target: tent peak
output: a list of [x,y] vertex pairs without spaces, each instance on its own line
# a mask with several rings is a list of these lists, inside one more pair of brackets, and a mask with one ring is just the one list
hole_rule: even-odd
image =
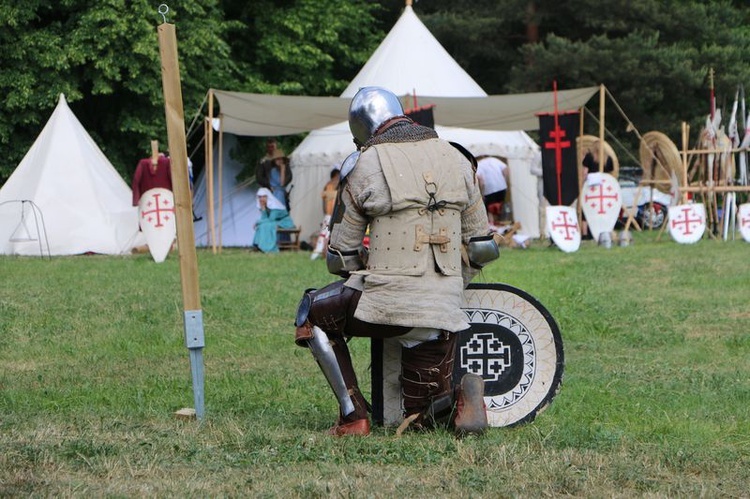
[[66,103],[66,101],[64,93],[60,93],[59,96],[58,103]]

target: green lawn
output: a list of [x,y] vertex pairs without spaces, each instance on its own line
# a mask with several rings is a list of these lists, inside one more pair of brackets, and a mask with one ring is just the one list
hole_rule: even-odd
[[[744,241],[722,242],[705,239],[694,245],[679,245],[654,233],[635,233],[632,247],[604,249],[587,240],[577,253],[565,254],[539,241],[527,250],[505,250],[477,281],[509,283],[535,296],[556,317],[564,339],[566,366],[562,389],[550,407],[531,424],[514,428],[493,428],[483,437],[457,440],[446,430],[396,437],[394,428],[376,428],[370,437],[335,439],[324,434],[336,416],[337,404],[309,352],[294,346],[292,321],[302,290],[332,281],[323,261],[310,261],[308,253],[259,254],[230,248],[217,255],[199,249],[200,288],[206,344],[204,351],[206,415],[202,423],[175,419],[173,411],[194,405],[188,356],[184,343],[181,289],[177,254],[157,265],[146,255],[116,257],[0,258],[0,496],[402,497],[417,496],[460,497],[747,497],[750,483],[750,247]],[[369,342],[355,339],[350,343],[365,388],[369,386]]]

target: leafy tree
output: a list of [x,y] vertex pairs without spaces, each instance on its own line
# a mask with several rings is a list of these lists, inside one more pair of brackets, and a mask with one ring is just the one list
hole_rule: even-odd
[[[293,95],[339,95],[364,64],[384,36],[376,15],[385,12],[378,5],[362,0],[261,0],[250,2],[243,0],[223,0],[223,4],[227,17],[239,21],[228,33],[232,59],[237,61],[245,74],[263,75],[261,79],[245,82],[233,90]],[[246,165],[244,177],[253,175],[255,162],[264,154],[264,138],[242,138],[234,152],[237,160]],[[279,137],[281,147],[288,152],[294,149],[304,135]]]
[[[104,0],[93,3],[81,0],[31,0],[24,2],[0,0],[0,67],[0,90],[6,97],[1,104],[4,118],[0,125],[0,141],[6,161],[0,168],[0,177],[7,177],[36,137],[56,104],[58,93],[64,93],[73,111],[118,170],[124,174],[133,170],[138,158],[148,153],[150,139],[156,138],[166,144],[160,63],[156,26],[162,22],[155,3],[144,0]],[[185,0],[167,13],[168,21],[176,24],[184,106],[187,112],[198,107],[210,85],[230,86],[238,79],[237,70],[229,57],[229,47],[222,39],[233,23],[225,22],[217,0]]]
[[[700,128],[708,111],[708,71],[713,67],[718,105],[730,110],[737,85],[750,81],[750,53],[746,50],[750,41],[750,5],[745,1],[705,0],[506,0],[425,0],[414,5],[426,25],[453,56],[489,94],[550,90],[555,79],[561,89],[604,84],[639,131],[662,130],[677,139],[682,121],[688,121],[694,131]],[[610,103],[607,110],[607,124],[635,149],[638,137],[625,135],[626,122]],[[588,133],[594,133],[598,127],[594,120],[587,118]],[[594,116],[598,116],[598,100],[588,103]]]
[[[40,131],[55,106],[59,94],[64,92],[72,110],[115,166],[128,179],[138,159],[149,152],[149,141],[155,138],[166,144],[161,77],[156,26],[162,22],[155,3],[145,0],[104,0],[94,3],[77,0],[0,0],[0,89],[6,97],[1,104],[4,119],[0,124],[0,147],[6,162],[0,166],[0,184],[7,178]],[[379,6],[365,0],[256,0],[182,0],[167,13],[167,20],[176,25],[185,115],[188,127],[203,104],[208,88],[288,94],[335,95],[341,92],[383,36],[374,14],[383,12]],[[200,139],[201,126],[197,126],[195,136],[189,139],[190,153]]]

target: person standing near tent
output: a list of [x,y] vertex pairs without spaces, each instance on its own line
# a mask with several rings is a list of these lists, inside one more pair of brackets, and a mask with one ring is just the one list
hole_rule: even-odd
[[324,217],[320,232],[313,252],[311,255],[311,261],[321,257],[326,246],[327,241],[330,234],[329,227],[331,218],[336,200],[338,190],[340,175],[340,170],[337,166],[331,170],[330,179],[326,184],[321,194],[323,205]]
[[261,188],[257,190],[256,199],[256,205],[259,210],[261,215],[259,220],[255,223],[255,234],[253,240],[253,246],[264,253],[274,253],[279,251],[277,240],[277,228],[294,228],[295,225],[284,206],[273,195],[269,189],[265,188]]
[[158,141],[152,141],[152,156],[147,158],[141,159],[137,165],[132,181],[132,202],[133,206],[138,206],[142,194],[151,189],[156,188],[163,188],[172,191],[172,183],[170,163],[169,158],[162,153],[158,153]]
[[291,183],[292,177],[291,169],[289,167],[289,160],[286,156],[283,150],[279,149],[275,139],[268,139],[266,146],[266,155],[261,159],[256,168],[256,181],[262,187],[269,189],[278,200],[289,210],[289,205],[286,187]]
[[484,204],[488,214],[488,219],[491,225],[495,226],[500,220],[508,186],[508,169],[506,164],[498,158],[493,156],[482,156],[477,159],[477,177],[483,197]]
[[[402,345],[401,386],[404,408],[404,425],[420,429],[448,423],[460,434],[483,432],[488,423],[483,399],[484,382],[480,375],[466,374],[455,392],[452,381],[456,333],[470,327],[461,308],[464,287],[483,265],[498,257],[497,244],[488,234],[488,224],[473,166],[473,157],[439,138],[433,129],[421,126],[406,117],[397,95],[380,87],[363,87],[354,96],[349,107],[349,126],[359,150],[344,161],[337,203],[333,214],[327,259],[328,271],[346,278],[317,290],[306,290],[297,311],[295,341],[300,346],[309,347],[340,402],[339,420],[328,432],[333,435],[368,435],[370,431],[367,404],[360,390],[346,341],[347,337],[397,338]],[[369,254],[361,243],[369,225],[371,233]]]

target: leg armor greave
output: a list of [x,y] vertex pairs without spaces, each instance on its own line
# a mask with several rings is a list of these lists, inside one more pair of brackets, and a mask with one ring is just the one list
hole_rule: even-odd
[[411,348],[402,348],[402,371],[401,380],[404,409],[406,418],[416,413],[421,415],[415,423],[427,426],[433,426],[437,420],[448,419],[452,408],[453,397],[452,378],[455,353],[456,335],[444,331],[442,339],[426,342]]
[[312,330],[312,338],[307,341],[307,345],[324,374],[339,402],[341,412],[342,416],[346,416],[354,412],[355,408],[349,393],[349,389],[342,373],[341,367],[327,336],[319,327],[313,325]]
[[338,400],[342,418],[353,414],[358,418],[367,418],[366,403],[358,387],[356,376],[344,335],[344,330],[348,319],[356,307],[358,292],[343,286],[343,281],[326,286],[320,290],[307,290],[299,305],[295,322],[296,328],[295,341],[297,345],[309,347],[312,353]]

